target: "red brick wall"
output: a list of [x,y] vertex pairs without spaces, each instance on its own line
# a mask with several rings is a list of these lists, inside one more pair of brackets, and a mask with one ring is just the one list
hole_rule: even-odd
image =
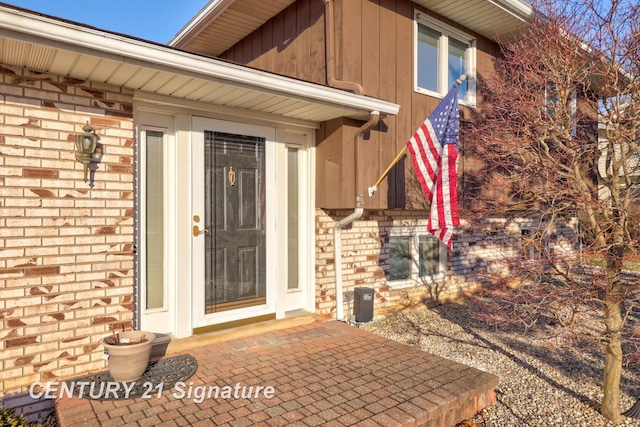
[[[133,301],[133,98],[132,91],[106,85],[0,66],[0,323],[0,396],[25,389],[35,381],[44,382],[106,368],[98,341],[115,322],[131,322]],[[74,149],[75,136],[87,121],[94,127],[106,151],[94,174],[93,187],[83,181],[83,166],[75,160]]]

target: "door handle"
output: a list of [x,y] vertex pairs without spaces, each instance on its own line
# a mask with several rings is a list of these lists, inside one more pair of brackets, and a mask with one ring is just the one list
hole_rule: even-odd
[[193,228],[193,236],[196,237],[202,234],[207,233],[210,231],[207,229],[200,230],[198,225],[194,225]]

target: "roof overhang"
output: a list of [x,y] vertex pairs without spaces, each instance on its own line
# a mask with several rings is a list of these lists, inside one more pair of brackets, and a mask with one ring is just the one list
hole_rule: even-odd
[[211,0],[168,44],[173,47],[182,48],[189,46],[189,51],[211,56],[218,56],[225,51],[260,27],[271,18],[296,1],[294,0]]
[[221,60],[201,56],[166,46],[110,32],[0,4],[0,63],[63,76],[80,80],[89,80],[128,88],[145,93],[232,108],[317,123],[339,117],[365,118],[373,111],[394,115],[398,113],[400,106],[389,102],[261,71]]
[[[168,43],[171,46],[214,57],[218,56],[252,33],[271,18],[283,10],[296,0],[212,0]],[[534,11],[526,2],[518,0],[413,0],[413,2],[466,27],[490,39],[507,35],[522,28],[527,19],[533,16]]]
[[461,0],[457,1],[427,0],[412,0],[416,3],[444,17],[462,25],[487,38],[495,40],[499,37],[505,37],[522,29],[529,19],[534,17],[534,9],[524,1],[518,0]]

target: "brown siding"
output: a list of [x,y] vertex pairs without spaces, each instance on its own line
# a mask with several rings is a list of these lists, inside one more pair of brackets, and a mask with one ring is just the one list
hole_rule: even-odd
[[226,59],[268,71],[321,84],[326,84],[324,34],[324,2],[320,0],[299,0],[268,21],[253,33],[219,56]]
[[317,139],[318,143],[316,152],[317,158],[317,163],[323,165],[317,176],[317,181],[322,180],[324,186],[317,185],[316,200],[317,205],[331,204],[335,206],[355,206],[354,195],[354,168],[345,165],[353,165],[354,154],[353,143],[353,135],[356,129],[354,120],[342,118],[323,123],[317,133]]
[[[429,12],[407,0],[334,0],[336,63],[336,78],[361,84],[367,96],[377,97],[401,105],[400,114],[384,118],[378,126],[359,140],[358,147],[357,180],[354,173],[354,163],[348,159],[353,156],[353,133],[365,122],[345,121],[346,128],[341,131],[333,129],[335,123],[324,124],[318,133],[317,180],[317,205],[324,208],[353,208],[356,192],[365,193],[366,208],[424,208],[425,202],[415,180],[410,159],[406,155],[381,184],[373,199],[366,196],[367,188],[373,184],[421,123],[440,101],[413,91],[413,16],[416,8]],[[324,2],[320,0],[298,0],[244,40],[224,53],[222,57],[265,70],[321,84],[326,84],[324,21]],[[495,43],[476,34],[477,46],[477,68],[479,77],[493,68],[493,58],[499,53]],[[473,35],[473,32],[441,17],[433,15],[446,23]]]
[[[380,51],[385,52],[395,52],[398,38],[397,29],[396,0],[380,0],[379,17],[379,35]],[[386,131],[380,131],[380,140],[378,152],[379,157],[378,166],[380,174],[395,157],[396,149],[396,141],[397,117],[389,117],[383,121]],[[397,68],[398,61],[394,59],[386,61],[379,59],[379,91],[378,96],[383,99],[396,99],[398,91],[396,81],[399,74]],[[372,206],[384,206],[395,207],[395,201],[390,201],[386,196],[396,177],[395,172],[382,182],[379,190],[372,201]]]

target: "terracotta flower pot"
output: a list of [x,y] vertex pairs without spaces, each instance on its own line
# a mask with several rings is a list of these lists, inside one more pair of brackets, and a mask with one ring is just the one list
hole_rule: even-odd
[[[134,381],[140,378],[146,369],[148,364],[155,336],[153,333],[144,331],[128,331],[119,333],[121,345],[114,344],[111,340],[111,336],[104,339],[102,343],[108,355],[107,363],[109,372],[115,381],[124,382]],[[128,339],[130,343],[122,343]]]

